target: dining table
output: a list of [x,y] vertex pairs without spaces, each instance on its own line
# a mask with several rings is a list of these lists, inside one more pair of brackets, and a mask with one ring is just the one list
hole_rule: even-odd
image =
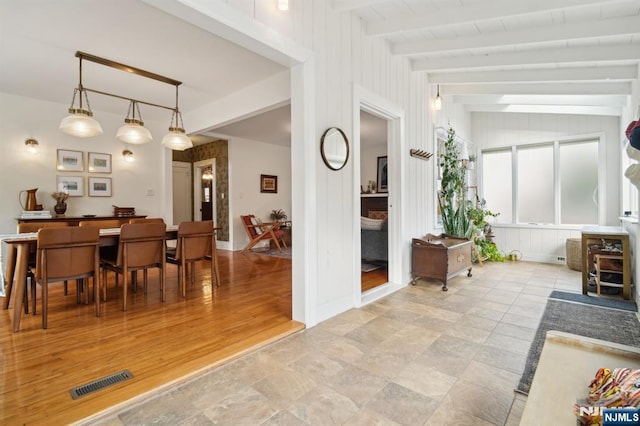
[[[1,247],[0,256],[0,295],[4,294],[4,310],[8,309],[13,297],[12,323],[14,332],[19,331],[23,302],[27,276],[30,246],[37,244],[37,233],[22,233],[18,234],[0,234]],[[100,246],[117,246],[120,228],[100,229]],[[178,225],[168,225],[166,229],[167,240],[175,240],[177,237]],[[7,250],[4,250],[6,244]]]

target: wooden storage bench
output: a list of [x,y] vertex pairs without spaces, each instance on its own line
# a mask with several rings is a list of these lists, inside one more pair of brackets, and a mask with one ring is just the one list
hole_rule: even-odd
[[428,234],[422,238],[414,238],[412,241],[412,279],[411,284],[414,286],[419,278],[429,278],[438,280],[443,282],[443,291],[447,291],[447,280],[457,275],[464,270],[468,270],[467,276],[471,278],[472,262],[472,258],[471,254],[472,246],[472,241],[468,239],[456,237],[446,234],[437,235]]

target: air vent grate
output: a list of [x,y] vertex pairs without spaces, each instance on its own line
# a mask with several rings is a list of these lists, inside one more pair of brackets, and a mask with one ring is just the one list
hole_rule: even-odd
[[87,395],[93,393],[110,386],[133,378],[133,375],[127,370],[122,370],[120,372],[104,377],[83,385],[74,388],[69,391],[74,400]]

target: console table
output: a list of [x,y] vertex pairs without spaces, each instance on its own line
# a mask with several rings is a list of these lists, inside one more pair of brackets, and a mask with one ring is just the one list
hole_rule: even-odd
[[61,216],[49,218],[17,218],[18,223],[28,223],[51,222],[65,222],[69,223],[69,226],[78,226],[80,221],[109,220],[118,219],[121,225],[129,222],[130,219],[137,218],[144,218],[147,216],[145,215],[117,216]]
[[609,243],[613,242],[621,245],[622,267],[623,293],[623,298],[627,300],[631,299],[631,275],[630,252],[629,233],[620,227],[610,226],[585,226],[582,230],[582,293],[587,295],[588,291],[589,272],[593,266],[593,257],[590,251],[590,246],[595,245],[604,241]]

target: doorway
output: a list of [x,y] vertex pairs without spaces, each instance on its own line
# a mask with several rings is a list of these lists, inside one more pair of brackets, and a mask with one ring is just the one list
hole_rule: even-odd
[[360,207],[361,219],[360,223],[361,269],[361,289],[363,293],[388,282],[388,189],[387,166],[387,120],[361,109],[360,114]]
[[[387,281],[366,291],[362,292],[362,273],[360,267],[354,269],[354,283],[353,294],[355,306],[361,306],[385,296],[403,287],[402,277],[408,274],[408,262],[404,261],[406,253],[403,252],[402,236],[403,200],[405,196],[403,192],[403,184],[402,153],[405,147],[404,132],[404,112],[402,108],[372,92],[360,86],[354,86],[354,107],[353,111],[354,133],[354,158],[362,158],[362,133],[366,134],[366,129],[362,129],[363,122],[361,116],[363,111],[374,117],[383,121],[386,125],[386,158],[382,159],[382,164],[387,166],[386,198],[387,202]],[[361,180],[361,167],[360,162],[356,160],[354,170],[354,203],[354,239],[356,247],[354,259],[354,265],[361,265],[362,260],[361,229],[362,200],[360,184]],[[378,185],[379,179],[377,171],[379,161],[376,157],[376,193],[378,193]]]
[[198,161],[193,164],[194,172],[193,174],[194,178],[193,184],[194,192],[194,220],[198,221],[209,220],[213,220],[217,223],[217,213],[216,199],[217,195],[216,186],[215,159],[205,159],[207,160]]

